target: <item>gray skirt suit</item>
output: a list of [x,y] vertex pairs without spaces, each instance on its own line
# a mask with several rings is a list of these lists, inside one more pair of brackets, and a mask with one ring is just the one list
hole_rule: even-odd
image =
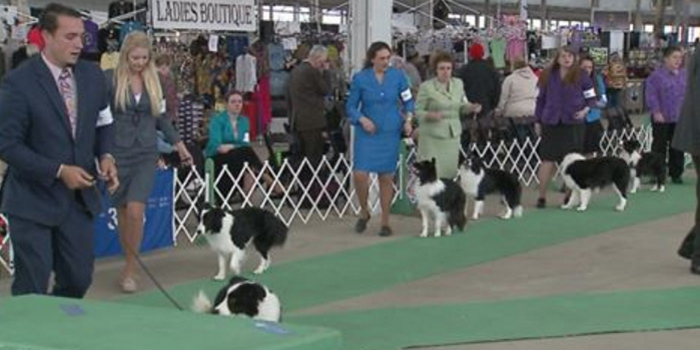
[[111,197],[112,203],[115,207],[120,207],[132,202],[146,203],[154,186],[156,173],[158,153],[156,148],[157,142],[156,130],[161,130],[167,139],[172,145],[180,141],[177,132],[165,114],[165,108],[162,108],[158,116],[154,116],[151,110],[150,98],[148,92],[144,89],[138,102],[134,95],[130,93],[130,100],[124,111],[115,105],[115,90],[112,70],[105,72],[114,120],[114,136],[113,155],[116,161],[120,185]]

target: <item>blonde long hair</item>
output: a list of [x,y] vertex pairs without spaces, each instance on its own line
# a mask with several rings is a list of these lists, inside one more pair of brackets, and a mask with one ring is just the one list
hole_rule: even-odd
[[127,35],[122,46],[118,63],[114,73],[115,95],[115,104],[120,110],[125,110],[129,100],[130,76],[131,75],[128,60],[128,56],[131,51],[137,48],[143,48],[148,50],[149,54],[149,59],[147,64],[142,73],[143,80],[150,99],[151,109],[152,116],[159,116],[161,112],[163,100],[163,94],[154,61],[154,52],[149,37],[144,32],[136,31]]

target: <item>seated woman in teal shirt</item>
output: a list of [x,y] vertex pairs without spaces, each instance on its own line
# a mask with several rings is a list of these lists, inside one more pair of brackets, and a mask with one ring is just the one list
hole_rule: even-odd
[[[243,106],[243,96],[240,92],[230,91],[226,96],[227,105],[225,111],[213,117],[209,124],[209,137],[205,152],[206,157],[213,159],[217,179],[225,164],[233,177],[223,176],[218,183],[219,199],[230,198],[229,193],[233,186],[233,180],[238,178],[246,162],[252,172],[248,171],[242,178],[244,192],[249,193],[254,184],[254,173],[263,168],[263,163],[251,147],[249,137],[249,120],[241,114]],[[263,173],[262,178],[267,188],[273,184],[273,178]],[[279,183],[275,186],[273,195],[280,195],[282,190]]]

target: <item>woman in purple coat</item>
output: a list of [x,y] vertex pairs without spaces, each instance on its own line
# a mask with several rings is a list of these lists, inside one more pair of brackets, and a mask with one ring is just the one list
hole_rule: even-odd
[[546,205],[546,190],[554,174],[555,168],[554,164],[561,161],[566,154],[574,152],[582,152],[584,140],[585,120],[591,107],[595,107],[596,95],[592,80],[580,68],[576,52],[568,47],[561,48],[550,66],[540,75],[538,95],[535,114],[537,125],[541,138],[539,149],[540,157],[542,162],[538,172],[538,177],[540,184],[540,192],[537,207],[543,209]]

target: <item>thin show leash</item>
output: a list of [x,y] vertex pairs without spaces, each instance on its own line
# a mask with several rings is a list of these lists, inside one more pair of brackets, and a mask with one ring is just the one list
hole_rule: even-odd
[[[134,255],[138,263],[142,269],[147,275],[151,281],[155,284],[158,289],[170,302],[174,307],[181,311],[186,311],[166,290],[156,278],[141,258],[139,253],[132,247],[128,244],[125,245],[127,251],[131,254]],[[102,193],[108,193],[105,180],[100,180],[98,175],[96,182],[92,187],[98,196],[98,198],[102,198]]]

